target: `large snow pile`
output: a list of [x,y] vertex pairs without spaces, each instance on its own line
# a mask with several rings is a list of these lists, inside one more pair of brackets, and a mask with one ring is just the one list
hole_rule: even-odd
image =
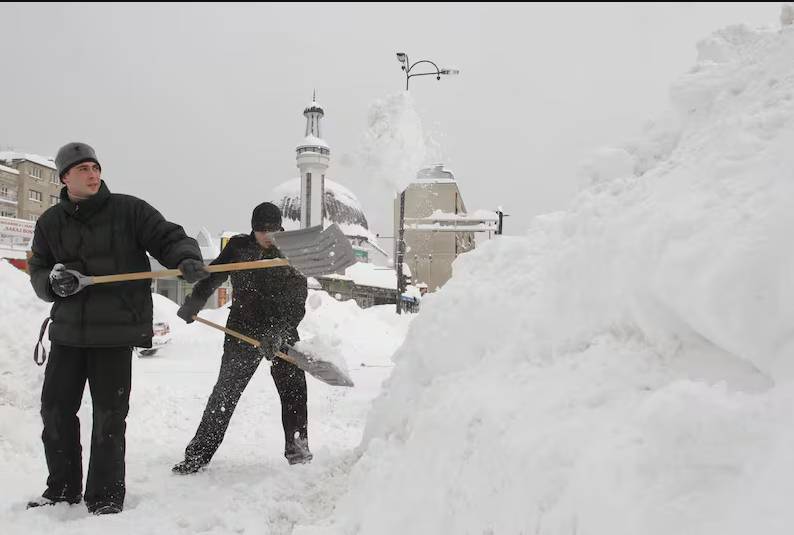
[[456,261],[455,276],[439,294],[428,297],[395,359],[398,364],[369,416],[363,452],[350,477],[351,488],[327,523],[298,533],[506,533],[628,535],[790,533],[794,518],[789,498],[794,494],[794,389],[789,381],[794,367],[794,208],[794,29],[756,31],[737,25],[717,32],[699,44],[697,65],[671,88],[673,111],[636,142],[599,152],[588,165],[590,183],[567,212],[537,218],[526,237],[495,240]]

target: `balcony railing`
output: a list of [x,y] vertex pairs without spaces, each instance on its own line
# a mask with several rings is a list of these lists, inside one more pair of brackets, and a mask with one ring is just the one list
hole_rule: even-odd
[[0,192],[0,202],[3,202],[7,204],[17,204],[18,198],[16,192],[8,191],[10,192]]
[[296,149],[296,151],[299,154],[307,152],[311,152],[326,155],[330,155],[330,151],[328,148],[316,146],[302,146]]

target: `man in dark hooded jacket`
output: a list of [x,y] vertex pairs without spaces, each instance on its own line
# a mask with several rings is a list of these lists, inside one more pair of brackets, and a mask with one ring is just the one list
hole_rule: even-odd
[[[308,447],[307,424],[307,387],[303,370],[281,359],[273,359],[274,351],[286,344],[291,345],[299,340],[297,328],[305,314],[305,303],[307,296],[307,279],[290,265],[256,270],[215,273],[197,285],[177,314],[190,324],[211,294],[231,275],[233,300],[226,327],[264,342],[260,349],[229,335],[225,339],[219,377],[209,398],[196,434],[186,447],[184,460],[173,467],[174,472],[180,474],[194,473],[210,462],[221,443],[241,395],[263,358],[272,360],[271,373],[281,400],[283,426],[285,437],[285,456],[290,464],[309,462],[313,458]],[[252,214],[252,233],[237,235],[230,240],[212,265],[283,257],[269,238],[268,233],[283,230],[280,209],[267,201],[257,206]]]
[[125,435],[131,383],[131,347],[151,347],[153,307],[149,280],[90,285],[79,291],[77,278],[69,270],[92,276],[151,270],[146,251],[168,268],[178,267],[186,281],[193,282],[209,276],[196,241],[186,235],[182,227],[168,221],[151,205],[133,196],[110,193],[101,176],[101,168],[93,148],[83,143],[69,143],[58,151],[55,162],[63,186],[59,203],[46,210],[36,223],[29,266],[31,282],[38,297],[53,304],[50,314],[51,351],[46,367],[41,399],[41,414],[44,426],[42,436],[49,475],[43,497],[28,503],[28,508],[63,502],[75,504],[82,500],[82,465],[79,421],[77,415],[87,380],[93,404],[93,421],[90,458],[84,498],[89,511],[96,514],[118,513],[122,510],[125,496]]

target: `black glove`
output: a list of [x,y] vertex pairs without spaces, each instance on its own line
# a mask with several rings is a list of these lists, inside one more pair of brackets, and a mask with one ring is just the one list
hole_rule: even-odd
[[56,295],[62,297],[66,297],[72,295],[78,291],[79,283],[77,276],[67,270],[63,264],[59,263],[55,264],[49,275],[50,285]]
[[193,317],[197,315],[201,309],[202,305],[188,298],[183,305],[181,305],[177,312],[177,316],[184,320],[185,322],[189,324],[195,321]]
[[182,277],[189,283],[195,283],[210,276],[210,272],[206,268],[203,262],[193,259],[184,259],[178,266],[179,271],[182,273]]
[[276,352],[282,350],[284,343],[283,339],[280,333],[269,333],[260,340],[259,352],[268,360],[272,360],[274,357]]

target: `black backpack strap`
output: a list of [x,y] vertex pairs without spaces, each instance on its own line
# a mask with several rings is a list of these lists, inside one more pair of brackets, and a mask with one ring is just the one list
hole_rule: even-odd
[[[42,324],[39,336],[38,341],[34,349],[34,361],[38,366],[42,366],[46,362],[47,356],[46,350],[42,341],[49,322],[50,322],[50,317],[47,317]],[[41,353],[42,355],[40,363],[39,361],[39,346],[41,349]]]

